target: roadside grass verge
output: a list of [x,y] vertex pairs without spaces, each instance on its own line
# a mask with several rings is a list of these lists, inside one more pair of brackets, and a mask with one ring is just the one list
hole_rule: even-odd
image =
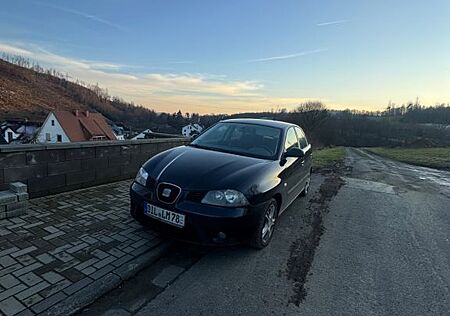
[[340,162],[344,159],[345,155],[345,151],[343,147],[334,147],[330,148],[325,148],[313,151],[313,168],[316,170],[331,167],[335,165],[336,163]]
[[450,148],[367,148],[366,150],[375,154],[388,158],[415,165],[434,168],[439,169],[450,170]]

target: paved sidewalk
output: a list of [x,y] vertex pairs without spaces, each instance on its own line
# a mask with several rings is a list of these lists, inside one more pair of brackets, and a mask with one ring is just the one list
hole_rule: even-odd
[[0,315],[66,314],[75,310],[85,303],[90,302],[136,272],[145,261],[152,260],[155,250],[161,247],[161,241],[156,234],[136,223],[129,215],[129,200],[128,193],[130,180],[31,200],[28,214],[16,218],[0,220]]

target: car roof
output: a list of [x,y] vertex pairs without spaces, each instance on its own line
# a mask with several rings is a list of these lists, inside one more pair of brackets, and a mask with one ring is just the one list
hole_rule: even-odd
[[286,129],[289,127],[293,126],[297,126],[297,125],[281,121],[278,121],[266,119],[241,118],[237,118],[233,119],[229,119],[223,120],[220,122],[229,123],[234,123],[251,124],[260,125],[279,128]]

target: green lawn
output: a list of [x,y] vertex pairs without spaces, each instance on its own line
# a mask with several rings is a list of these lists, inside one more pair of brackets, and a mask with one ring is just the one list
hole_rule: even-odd
[[450,148],[368,148],[367,150],[381,156],[411,164],[416,165],[423,166],[440,169],[445,169],[450,170]]
[[329,167],[333,166],[336,163],[342,161],[345,156],[345,151],[343,147],[334,147],[330,148],[325,148],[313,151],[313,168],[317,170],[318,169]]

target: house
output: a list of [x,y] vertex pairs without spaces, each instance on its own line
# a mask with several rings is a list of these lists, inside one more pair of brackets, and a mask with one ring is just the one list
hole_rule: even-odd
[[17,130],[18,126],[15,126],[11,124],[5,123],[3,125],[2,123],[1,130],[2,137],[7,143],[11,143],[14,141],[19,139],[21,135]]
[[186,137],[190,137],[198,135],[202,132],[203,128],[202,126],[196,123],[192,124],[190,124],[183,127],[182,130],[182,135]]
[[111,127],[114,134],[117,140],[125,140],[125,134],[124,127],[113,124],[112,123]]
[[12,121],[7,121],[3,122],[0,126],[0,135],[3,140],[8,144],[15,143],[27,143],[31,142],[34,138],[40,124],[35,122],[30,122],[26,120],[24,121],[14,120],[10,120]]
[[107,123],[104,117],[99,113],[92,113],[88,111],[82,111],[76,110],[74,111],[58,111],[50,112],[39,131],[37,137],[37,142],[42,143],[56,143],[79,142],[86,141],[109,140],[117,140],[111,128]]
[[148,135],[152,133],[151,129],[147,129],[143,131],[137,135],[132,138],[132,140],[145,139],[146,139]]

